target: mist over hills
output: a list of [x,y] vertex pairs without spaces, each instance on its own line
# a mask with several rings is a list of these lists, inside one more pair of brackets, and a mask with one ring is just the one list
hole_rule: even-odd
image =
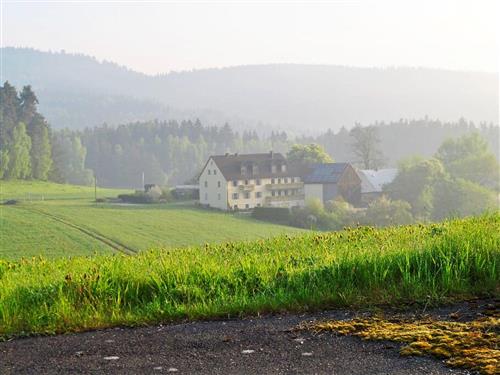
[[204,123],[221,125],[227,121],[236,129],[249,128],[265,131],[275,128],[302,134],[311,134],[330,128],[336,131],[343,126],[350,127],[356,122],[369,123],[427,116],[449,122],[462,116],[477,123],[484,121],[498,124],[499,103],[498,73],[466,72],[419,68],[394,68],[386,69],[315,65],[286,64],[241,66],[217,69],[207,69],[153,76],[139,73],[110,62],[100,62],[89,56],[36,51],[32,49],[7,47],[3,49],[3,78],[18,87],[30,83],[40,99],[40,110],[55,128],[68,127],[75,129],[107,123],[111,124],[154,119],[182,119],[199,117]]

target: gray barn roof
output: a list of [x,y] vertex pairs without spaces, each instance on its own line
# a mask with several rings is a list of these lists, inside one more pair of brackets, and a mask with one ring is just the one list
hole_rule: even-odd
[[349,165],[348,163],[328,163],[326,164],[318,164],[313,166],[312,170],[304,179],[304,183],[337,183],[340,179],[344,171]]
[[395,169],[390,169],[368,170],[358,170],[358,174],[362,181],[361,190],[362,193],[378,193],[382,192],[384,185],[391,183],[397,175],[398,170],[394,168]]

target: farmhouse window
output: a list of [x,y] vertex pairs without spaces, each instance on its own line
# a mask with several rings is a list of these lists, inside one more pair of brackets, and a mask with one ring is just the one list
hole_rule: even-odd
[[249,204],[246,204],[245,207],[247,210],[249,208]]
[[236,187],[238,186],[238,181],[237,180],[233,180],[233,186]]
[[208,169],[208,175],[211,175],[211,171],[212,170]]
[[244,198],[247,199],[251,198],[250,197],[250,193],[248,192],[247,192],[244,194]]
[[236,200],[237,198],[238,200],[239,195],[238,197],[238,193],[233,193],[232,196],[232,198]]
[[222,187],[221,186],[221,182],[219,180],[218,182],[217,185],[218,183],[218,188]]
[[256,192],[256,198],[261,198],[262,196],[262,192]]
[[206,181],[204,181],[204,187],[208,187],[208,182]]

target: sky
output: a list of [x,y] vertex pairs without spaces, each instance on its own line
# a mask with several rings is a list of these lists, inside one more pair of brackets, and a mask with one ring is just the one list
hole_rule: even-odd
[[315,1],[303,2],[281,1],[176,1],[29,1],[0,0],[2,4],[1,46],[31,47],[35,49],[87,54],[102,60],[112,61],[144,73],[155,74],[176,71],[240,65],[278,63],[296,63],[386,67],[401,66],[413,66],[463,70],[498,72],[500,61],[500,1],[492,0],[389,0]]

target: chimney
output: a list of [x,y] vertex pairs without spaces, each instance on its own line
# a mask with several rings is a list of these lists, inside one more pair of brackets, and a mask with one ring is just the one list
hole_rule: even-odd
[[271,159],[273,159],[273,155],[274,155],[273,151],[271,150],[269,154]]

